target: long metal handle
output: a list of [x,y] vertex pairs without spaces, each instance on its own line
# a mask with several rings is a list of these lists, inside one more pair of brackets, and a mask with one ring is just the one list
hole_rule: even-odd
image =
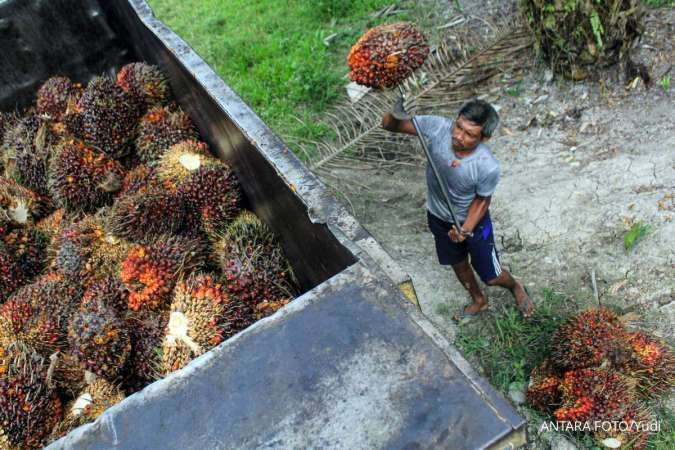
[[[421,145],[425,153],[427,160],[438,183],[439,184],[453,221],[459,231],[461,225],[457,218],[450,200],[446,185],[443,183],[437,168],[433,161],[425,141],[419,131],[416,119],[413,115],[411,120],[415,129]],[[404,96],[404,92],[401,86],[398,86],[401,96]]]

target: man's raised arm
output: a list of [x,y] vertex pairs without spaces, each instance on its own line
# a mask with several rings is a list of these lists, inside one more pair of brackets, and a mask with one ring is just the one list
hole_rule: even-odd
[[403,98],[399,96],[394,106],[392,112],[388,112],[383,115],[381,127],[384,129],[392,132],[405,133],[413,135],[418,135],[410,116],[405,111],[403,104]]

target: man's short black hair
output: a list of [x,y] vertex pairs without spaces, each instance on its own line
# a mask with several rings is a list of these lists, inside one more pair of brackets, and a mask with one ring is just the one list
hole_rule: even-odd
[[490,138],[497,127],[499,123],[499,116],[495,109],[486,101],[478,99],[472,99],[463,105],[459,112],[458,117],[462,116],[467,120],[481,126],[481,132],[484,138]]

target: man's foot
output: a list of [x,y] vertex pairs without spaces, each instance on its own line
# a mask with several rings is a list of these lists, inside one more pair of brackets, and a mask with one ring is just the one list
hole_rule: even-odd
[[520,281],[516,281],[512,292],[515,298],[517,306],[523,317],[529,317],[534,313],[535,306],[530,297],[525,286]]
[[465,306],[452,317],[458,322],[478,315],[489,308],[489,304],[486,301],[478,303],[474,302],[470,304]]

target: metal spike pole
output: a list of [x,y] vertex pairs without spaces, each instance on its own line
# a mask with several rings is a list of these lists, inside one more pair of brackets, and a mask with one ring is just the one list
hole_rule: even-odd
[[[436,180],[440,187],[449,210],[452,219],[459,232],[461,226],[460,222],[457,219],[455,212],[449,197],[449,193],[445,184],[443,183],[438,170],[432,159],[431,155],[424,139],[420,133],[416,119],[413,115],[411,119],[420,143],[425,153],[428,163],[431,168]],[[399,83],[398,88],[401,96],[405,97],[402,86]],[[472,236],[472,233],[467,233],[466,236]]]

